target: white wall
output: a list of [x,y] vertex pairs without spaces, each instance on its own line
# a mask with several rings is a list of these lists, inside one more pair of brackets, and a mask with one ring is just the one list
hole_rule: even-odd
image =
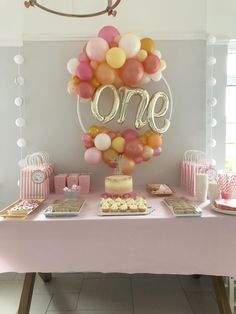
[[208,0],[207,3],[208,4],[207,11],[207,32],[210,33],[214,34],[219,38],[227,38],[235,39],[236,37],[236,1],[234,0]]
[[[180,0],[176,1],[170,0],[163,0],[159,1],[153,0],[144,1],[130,0],[122,0],[117,9],[117,15],[115,18],[104,15],[94,18],[84,19],[66,18],[49,14],[34,8],[23,10],[23,24],[24,34],[28,35],[37,34],[74,34],[78,36],[94,36],[97,30],[103,26],[109,24],[120,27],[119,28],[122,33],[129,31],[140,34],[161,33],[201,33],[205,31],[206,22],[205,19],[206,9],[205,0]],[[106,8],[107,1],[88,0],[90,1],[74,1],[74,3],[80,3],[81,12],[86,12]],[[59,7],[58,0],[54,0],[55,9]],[[71,4],[71,1],[64,1],[64,4],[68,3]],[[71,10],[70,6],[64,10]],[[99,3],[104,4],[99,6]]]

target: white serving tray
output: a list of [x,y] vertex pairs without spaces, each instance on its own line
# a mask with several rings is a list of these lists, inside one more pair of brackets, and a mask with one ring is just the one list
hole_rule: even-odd
[[61,212],[52,212],[52,207],[50,204],[44,211],[44,215],[47,217],[69,217],[78,216],[80,213],[85,202],[84,200],[78,211],[72,212],[65,212],[67,211]]
[[200,217],[202,215],[202,211],[201,208],[200,208],[196,206],[196,213],[192,214],[194,213],[189,214],[187,213],[177,213],[175,212],[173,207],[166,203],[164,199],[163,202],[167,207],[168,207],[172,214],[176,217]]
[[147,207],[147,211],[143,212],[133,212],[129,211],[125,212],[103,212],[99,206],[98,213],[97,211],[98,216],[132,216],[147,215],[153,212],[155,209],[151,207]]

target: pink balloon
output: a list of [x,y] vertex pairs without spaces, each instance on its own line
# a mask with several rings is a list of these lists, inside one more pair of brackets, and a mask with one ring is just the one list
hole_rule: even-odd
[[143,162],[143,158],[141,157],[136,157],[138,158],[134,158],[134,161],[137,165],[138,164]]
[[91,60],[100,62],[104,61],[106,56],[106,52],[108,51],[109,47],[108,43],[102,38],[98,37],[99,38],[93,38],[88,41],[86,48],[86,52],[88,56]]
[[81,138],[83,142],[87,142],[91,141],[92,138],[90,134],[86,133],[84,134],[83,134]]
[[121,34],[119,32],[115,27],[111,26],[106,26],[104,27],[99,31],[98,36],[102,38],[107,41],[108,44],[110,45],[113,41],[115,37],[116,36]]
[[85,146],[87,149],[93,147],[94,147],[94,142],[92,141],[87,141],[89,142],[85,142]]
[[138,132],[136,130],[132,129],[126,129],[123,133],[123,137],[127,140],[129,140],[134,139],[138,137]]
[[149,54],[151,55],[148,55],[146,59],[145,59],[143,63],[144,69],[146,73],[151,74],[156,73],[160,68],[160,61],[159,57],[153,54]]
[[162,148],[160,147],[156,148],[154,150],[153,156],[159,156],[161,154],[162,150]]
[[144,149],[143,144],[137,139],[132,139],[126,142],[124,151],[126,156],[132,159],[139,158],[137,157],[142,157]]
[[84,157],[86,162],[90,164],[96,165],[97,164],[101,161],[102,156],[101,151],[100,152],[97,148],[93,147],[92,148],[88,148],[85,152]]
[[119,69],[119,75],[120,77],[126,85],[133,85],[141,81],[143,77],[144,73],[144,69],[143,64],[139,61],[135,59],[128,59],[125,63],[123,67]]
[[80,53],[78,58],[80,62],[90,62],[90,60],[88,56],[87,55],[86,50]]
[[90,99],[93,95],[95,91],[95,88],[91,83],[87,82],[80,82],[77,88],[77,94],[82,98],[86,99]]
[[89,64],[84,62],[81,62],[76,69],[76,71],[75,71],[77,76],[82,80],[86,81],[90,81],[92,79],[93,75],[93,70]]

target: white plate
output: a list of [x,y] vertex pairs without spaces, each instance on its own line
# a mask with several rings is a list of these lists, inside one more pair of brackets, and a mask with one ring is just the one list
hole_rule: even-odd
[[178,213],[178,214],[174,211],[173,207],[169,205],[163,200],[163,203],[168,207],[172,214],[176,217],[200,217],[202,215],[202,211],[201,208],[197,207],[195,207],[196,209],[196,213],[192,214],[191,212],[191,214],[185,213]]
[[83,202],[79,210],[74,212],[52,212],[52,207],[51,205],[47,207],[44,211],[44,215],[47,217],[69,217],[78,216],[80,213],[83,206],[85,202]]
[[130,212],[132,211],[126,212],[103,212],[99,207],[97,214],[100,216],[134,216],[143,215],[147,215],[154,211],[156,209],[149,207],[148,206],[147,211],[143,212]]
[[215,211],[219,213],[221,213],[231,215],[236,215],[236,209],[235,211],[231,210],[226,210],[215,207],[212,203],[211,206],[211,208]]

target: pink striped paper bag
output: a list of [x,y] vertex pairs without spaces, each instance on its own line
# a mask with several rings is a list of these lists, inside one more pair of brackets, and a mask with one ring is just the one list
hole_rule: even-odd
[[[35,166],[29,166],[24,168],[20,170],[20,199],[34,199],[47,198],[50,192],[50,190],[49,177],[52,170],[48,165],[46,166],[37,167]],[[44,174],[44,179],[41,183],[37,183],[32,180],[32,174],[36,171],[42,171]]]

